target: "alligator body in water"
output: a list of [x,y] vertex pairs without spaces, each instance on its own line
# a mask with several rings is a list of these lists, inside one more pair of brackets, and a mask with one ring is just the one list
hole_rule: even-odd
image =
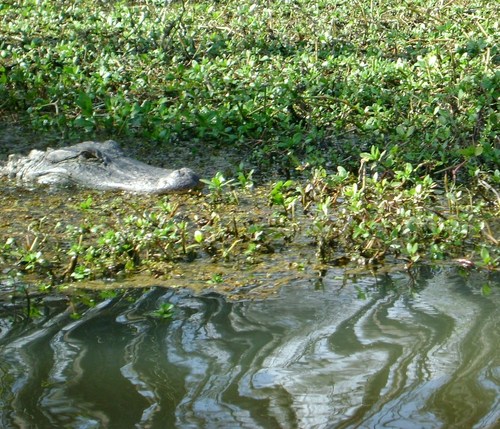
[[201,186],[200,177],[189,168],[183,168],[176,170],[170,170],[154,167],[134,159],[127,157],[115,141],[109,140],[104,142],[96,142],[90,141],[59,149],[50,149],[46,151],[32,150],[28,156],[10,155],[6,164],[0,168],[0,176],[7,176],[22,182],[32,182],[53,185],[74,185],[101,190],[121,190],[135,193],[162,194],[187,191]]

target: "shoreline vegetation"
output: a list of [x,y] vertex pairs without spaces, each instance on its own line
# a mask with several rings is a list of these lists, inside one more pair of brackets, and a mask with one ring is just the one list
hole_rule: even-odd
[[[108,1],[11,1],[0,4],[0,121],[51,138],[50,146],[107,136],[127,145],[129,150],[155,163],[155,153],[173,151],[191,141],[191,156],[199,159],[211,151],[233,152],[242,162],[207,179],[204,195],[162,197],[157,201],[83,191],[69,203],[67,193],[3,191],[0,254],[1,282],[6,288],[28,279],[49,290],[57,284],[132,275],[145,271],[158,278],[171,276],[177,264],[209,259],[251,268],[267,259],[303,272],[304,263],[276,257],[293,248],[316,268],[330,264],[375,268],[402,261],[408,266],[454,260],[466,269],[499,270],[500,161],[498,100],[500,95],[499,6],[492,1],[417,1],[392,2],[320,1]],[[13,142],[0,150],[1,159],[15,146]],[[207,282],[224,282],[215,270]]]

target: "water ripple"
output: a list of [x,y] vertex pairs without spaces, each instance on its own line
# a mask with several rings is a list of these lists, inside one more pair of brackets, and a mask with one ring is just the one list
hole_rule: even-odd
[[[403,273],[339,281],[340,270],[327,273],[319,290],[314,282],[291,282],[276,299],[253,302],[228,302],[216,293],[198,297],[157,288],[141,293],[118,295],[85,312],[79,320],[72,320],[65,305],[34,322],[14,323],[10,317],[0,317],[0,426],[7,428],[167,428],[337,428],[358,427],[375,428],[496,427],[500,418],[500,337],[497,290],[488,297],[482,296],[472,284],[485,280],[458,275],[454,270],[422,270],[414,280]],[[175,317],[169,321],[156,320],[147,315],[165,301],[176,304]]]

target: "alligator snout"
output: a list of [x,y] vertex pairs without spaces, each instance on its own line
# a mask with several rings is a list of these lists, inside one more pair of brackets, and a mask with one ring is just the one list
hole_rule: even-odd
[[198,189],[204,186],[200,179],[200,178],[194,171],[189,168],[182,168],[177,170],[172,171],[169,175],[159,180],[158,187],[158,193],[180,192],[187,191],[194,189]]

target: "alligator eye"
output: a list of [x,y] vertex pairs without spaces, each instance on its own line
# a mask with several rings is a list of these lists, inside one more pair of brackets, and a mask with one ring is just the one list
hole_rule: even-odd
[[96,149],[89,149],[87,150],[83,150],[79,153],[79,157],[83,159],[83,160],[100,162],[106,165],[106,163],[107,165],[106,158],[102,152]]
[[84,150],[80,152],[79,156],[84,159],[89,159],[97,158],[97,159],[101,158],[100,153],[99,154],[97,150]]

